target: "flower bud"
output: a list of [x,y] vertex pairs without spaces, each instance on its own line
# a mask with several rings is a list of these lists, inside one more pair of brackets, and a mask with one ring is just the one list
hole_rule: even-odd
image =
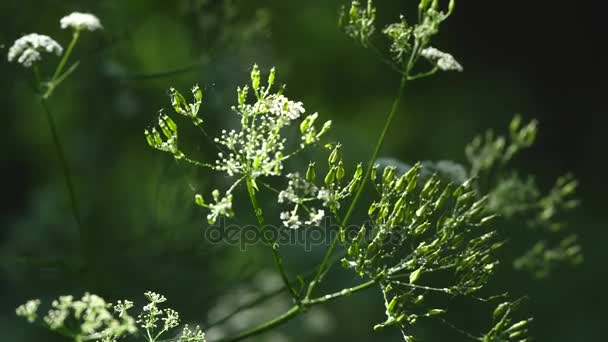
[[321,130],[316,136],[316,138],[320,138],[323,135],[331,128],[332,122],[330,119],[329,121],[325,122]]
[[203,207],[207,207],[207,205],[205,203],[204,199],[201,194],[196,194],[195,197],[195,203],[199,206]]

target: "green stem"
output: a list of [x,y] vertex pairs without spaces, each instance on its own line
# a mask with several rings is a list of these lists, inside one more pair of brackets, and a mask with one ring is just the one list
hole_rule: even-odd
[[256,336],[283,324],[288,321],[292,319],[301,313],[303,309],[300,305],[294,305],[287,311],[281,315],[252,329],[230,339],[222,340],[222,342],[235,342],[243,340],[250,337]]
[[262,210],[259,205],[256,197],[254,185],[254,180],[250,177],[246,177],[246,185],[249,195],[258,223],[263,241],[271,248],[276,266],[280,274],[284,284],[289,290],[294,300],[298,301],[299,297],[294,288],[290,285],[285,269],[284,269],[281,256],[278,253],[272,241],[270,241],[266,235],[267,230],[262,212]]
[[281,315],[275,318],[230,339],[222,340],[222,342],[235,342],[259,335],[265,332],[283,324],[297,316],[303,312],[309,307],[321,304],[368,289],[377,283],[377,280],[371,280],[359,285],[317,298],[309,300],[304,300],[300,303],[293,306],[287,311]]
[[81,247],[85,252],[86,248],[86,239],[84,229],[82,224],[81,217],[77,200],[75,193],[75,188],[73,184],[69,167],[61,142],[55,122],[46,99],[41,96],[40,101],[45,113],[54,144],[61,166],[63,172],[66,185],[70,199],[73,216],[78,228],[80,241],[81,241]]
[[66,51],[63,55],[61,60],[55,71],[51,80],[51,83],[54,83],[59,76],[63,70],[71,53],[79,38],[80,32],[79,30],[75,30],[73,34],[72,39]]
[[407,84],[409,71],[409,62],[406,70],[401,79],[399,90],[397,96],[393,102],[391,109],[387,116],[382,130],[366,168],[365,174],[359,187],[353,199],[350,204],[346,214],[340,226],[340,232],[334,239],[330,245],[323,259],[316,277],[309,285],[306,298],[308,298],[320,281],[329,260],[333,254],[341,234],[347,226],[348,222],[352,215],[360,197],[371,174],[372,169],[378,157],[380,151],[398,108],[402,98],[406,84]]
[[353,287],[341,290],[337,292],[325,295],[318,298],[312,299],[302,303],[305,305],[315,305],[325,303],[337,299],[341,297],[350,295],[357,292],[364,290],[373,286],[377,283],[377,280],[372,280]]

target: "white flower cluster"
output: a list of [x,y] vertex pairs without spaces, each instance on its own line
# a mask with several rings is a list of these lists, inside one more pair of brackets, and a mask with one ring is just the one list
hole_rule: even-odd
[[115,318],[109,310],[113,305],[105,302],[103,298],[93,294],[86,293],[80,300],[74,300],[73,296],[62,296],[55,300],[51,304],[52,308],[43,319],[45,324],[52,330],[57,330],[68,329],[67,321],[74,319],[78,322],[79,326],[74,333],[82,340],[100,339],[107,338],[111,340],[114,338],[133,333],[137,330],[134,319],[126,313],[125,308],[120,319]]
[[228,193],[225,197],[220,198],[220,193],[216,188],[212,193],[213,198],[215,202],[208,205],[210,212],[207,216],[207,219],[210,224],[214,224],[219,216],[232,217],[234,214],[232,210],[232,194]]
[[433,47],[429,47],[421,51],[421,55],[436,65],[440,70],[445,71],[463,71],[463,68],[454,57],[450,54],[441,51]]
[[[149,334],[153,334],[157,336],[174,328],[179,325],[179,314],[174,310],[169,308],[163,309],[159,308],[159,304],[164,303],[167,299],[163,296],[154,292],[149,291],[144,294],[147,299],[148,299],[149,303],[143,307],[143,311],[138,317],[137,323],[139,323],[142,329],[145,329]],[[155,331],[159,328],[159,322],[162,321],[162,325],[159,332]]]
[[179,339],[179,342],[205,342],[205,335],[201,330],[199,326],[198,326],[193,330],[190,329],[188,325],[185,325],[183,329],[182,333]]
[[[169,308],[163,309],[159,308],[159,304],[166,302],[166,298],[162,295],[149,291],[144,294],[149,302],[142,310],[137,321],[126,312],[134,306],[133,302],[129,300],[119,301],[114,305],[106,303],[104,299],[96,295],[87,293],[79,300],[75,300],[72,296],[62,296],[51,303],[52,308],[43,319],[46,326],[52,330],[61,331],[67,335],[72,336],[75,341],[86,341],[93,340],[101,342],[115,342],[122,337],[137,333],[137,322],[145,329],[148,336],[154,336],[156,341],[165,333],[177,327],[180,321],[178,312]],[[35,322],[40,300],[31,300],[16,309],[17,315],[25,318],[31,323]],[[174,341],[185,342],[205,342],[205,336],[198,325],[193,331],[186,325],[183,329],[180,337]],[[119,314],[117,319],[109,309],[113,308],[114,313]]]
[[40,305],[40,300],[30,300],[24,304],[19,306],[16,310],[16,312],[17,316],[27,318],[28,322],[33,323],[37,318],[37,311]]
[[99,19],[95,15],[88,13],[74,12],[70,14],[61,18],[60,23],[62,29],[71,28],[75,30],[84,30],[93,31],[98,30],[103,28]]
[[[318,226],[322,221],[325,216],[325,211],[321,209],[309,208],[305,204],[316,199],[320,190],[316,185],[300,176],[299,173],[292,173],[287,175],[288,180],[288,185],[286,189],[279,192],[277,201],[282,204],[287,203],[294,204],[294,207],[289,210],[285,211],[280,214],[280,218],[284,226],[293,229],[298,229],[303,225],[314,226]],[[309,219],[303,222],[298,214],[301,207],[308,213]],[[325,191],[323,188],[321,191]]]
[[41,60],[41,52],[53,53],[59,56],[63,53],[63,48],[54,40],[48,36],[35,33],[31,33],[16,40],[9,50],[8,55],[8,61],[11,62],[14,60],[26,67],[30,67],[37,61]]
[[222,130],[222,135],[214,141],[226,147],[229,151],[227,155],[223,152],[218,153],[218,158],[216,162],[216,170],[225,171],[231,176],[251,172],[253,177],[276,175],[281,173],[285,157],[284,153],[286,140],[279,132],[294,120],[298,119],[305,110],[301,102],[294,102],[282,95],[273,94],[257,102],[253,105],[244,105],[240,109],[243,115],[248,117],[248,125],[243,127],[240,131],[232,130],[228,132]]

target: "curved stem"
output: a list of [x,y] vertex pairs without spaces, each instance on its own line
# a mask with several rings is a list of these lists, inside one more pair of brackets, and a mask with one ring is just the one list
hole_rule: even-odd
[[246,185],[249,195],[258,223],[263,241],[271,248],[276,266],[280,274],[284,284],[289,290],[294,300],[298,301],[299,297],[294,288],[290,285],[285,269],[284,269],[281,256],[278,253],[272,241],[270,241],[266,235],[266,227],[263,215],[262,210],[259,205],[255,193],[254,180],[250,177],[246,177]]
[[86,238],[84,229],[82,223],[77,198],[75,192],[75,188],[72,181],[70,169],[62,145],[55,122],[46,99],[41,96],[40,101],[45,113],[54,144],[60,163],[63,173],[71,204],[72,213],[78,228],[82,251],[86,251]]
[[281,315],[275,318],[241,334],[235,337],[223,340],[220,342],[237,342],[263,333],[285,323],[302,313],[309,307],[321,304],[368,289],[377,283],[377,280],[372,280],[353,287],[341,290],[340,291],[317,298],[309,300],[304,300],[300,303],[293,306],[287,311]]
[[292,319],[302,312],[302,306],[295,305],[283,314],[273,319],[239,335],[235,337],[220,341],[225,342],[235,342],[243,340],[247,338],[255,336],[263,333],[285,323],[286,322]]
[[407,67],[405,68],[405,72],[402,76],[400,85],[397,96],[393,102],[391,109],[387,116],[382,130],[366,168],[365,174],[359,187],[353,199],[350,204],[345,216],[340,227],[340,233],[334,239],[330,245],[327,252],[324,257],[316,277],[310,284],[307,293],[307,299],[318,284],[327,266],[327,262],[332,256],[341,234],[346,227],[351,216],[352,215],[360,197],[371,174],[371,171],[378,157],[380,151],[398,108],[400,103],[408,80],[409,69],[409,62]]

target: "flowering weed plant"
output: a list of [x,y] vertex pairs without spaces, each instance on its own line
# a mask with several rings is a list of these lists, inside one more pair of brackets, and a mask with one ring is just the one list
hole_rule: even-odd
[[[290,296],[292,306],[277,317],[221,341],[238,341],[262,334],[306,313],[311,308],[364,290],[375,289],[380,293],[378,303],[386,313],[372,329],[397,329],[406,341],[417,341],[415,326],[424,320],[448,325],[457,334],[476,341],[528,341],[531,318],[520,310],[522,299],[509,297],[505,291],[488,285],[496,276],[501,262],[542,278],[563,263],[578,264],[583,259],[575,236],[564,232],[566,228],[560,215],[578,205],[574,196],[577,181],[566,175],[545,195],[530,178],[520,176],[508,165],[517,154],[534,143],[537,127],[535,120],[525,125],[519,116],[510,123],[508,138],[489,133],[474,140],[465,150],[470,165],[464,166],[446,162],[418,163],[406,168],[380,162],[379,158],[385,138],[399,109],[407,84],[443,72],[463,72],[463,67],[455,57],[434,47],[431,43],[445,21],[454,13],[457,4],[451,0],[444,9],[438,0],[421,0],[414,15],[402,15],[378,31],[377,11],[372,0],[363,3],[354,0],[342,9],[339,21],[344,33],[364,47],[376,50],[376,32],[388,39],[390,65],[401,78],[397,94],[382,126],[369,160],[349,167],[343,158],[342,144],[325,140],[333,124],[320,113],[307,111],[303,103],[287,97],[284,86],[278,86],[277,70],[262,71],[256,64],[251,68],[249,84],[237,87],[235,104],[229,109],[237,118],[236,126],[221,129],[211,141],[218,154],[211,160],[198,160],[185,152],[176,117],[181,116],[206,135],[213,135],[206,125],[205,95],[198,85],[193,86],[188,97],[172,87],[169,92],[172,115],[161,111],[155,125],[144,130],[148,146],[170,155],[178,162],[225,176],[229,181],[226,187],[213,187],[191,199],[205,212],[208,225],[244,215],[232,204],[240,196],[247,197],[262,239],[273,258],[276,270]],[[175,333],[181,319],[175,310],[160,307],[167,301],[164,296],[146,291],[147,303],[135,319],[127,311],[135,305],[127,299],[110,305],[97,295],[87,294],[79,301],[67,295],[52,302],[51,309],[40,324],[75,341],[115,341],[126,337],[147,341],[205,341],[201,328],[191,330],[186,326]],[[64,53],[60,45],[49,37],[35,34],[19,38],[9,52],[8,59],[34,69],[44,53],[63,56],[49,82],[40,81],[41,100],[50,117],[46,100],[57,86],[71,74],[78,64],[62,71],[82,31],[94,31],[102,28],[100,21],[91,14],[73,13],[61,19],[61,27],[73,29],[73,39]],[[337,223],[337,232],[315,270],[307,277],[294,277],[283,261],[283,246],[267,234],[267,221],[280,221],[283,229],[296,230],[313,226],[327,229],[325,217]],[[484,308],[478,313],[492,318],[486,331],[465,331],[448,321],[453,298],[479,302]],[[331,265],[338,262],[353,274],[356,283],[334,292],[320,293],[318,287],[330,274]],[[525,228],[536,233],[534,239],[525,238],[521,255],[500,258],[502,247],[511,241],[511,232],[521,220]],[[38,322],[39,300],[32,300],[17,308],[17,314],[31,322]],[[314,156],[305,169],[293,168],[289,160],[310,149]],[[66,177],[74,206],[74,215],[78,220],[78,210],[66,166]],[[266,212],[267,206],[280,207],[278,217],[270,217]],[[277,202],[260,203],[260,193],[270,194]],[[355,216],[367,217],[363,222],[353,222]],[[283,184],[278,190],[271,184]]]

